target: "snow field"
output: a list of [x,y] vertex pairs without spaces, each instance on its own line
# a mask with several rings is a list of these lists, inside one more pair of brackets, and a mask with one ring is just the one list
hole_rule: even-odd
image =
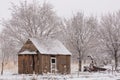
[[105,72],[97,72],[93,73],[92,71],[92,73],[88,72],[78,72],[80,73],[76,72],[68,75],[52,74],[46,74],[40,75],[30,74],[32,75],[28,74],[30,75],[24,74],[10,74],[9,72],[5,72],[5,74],[0,76],[0,80],[120,80],[120,73],[114,72],[115,73],[109,72],[111,73]]

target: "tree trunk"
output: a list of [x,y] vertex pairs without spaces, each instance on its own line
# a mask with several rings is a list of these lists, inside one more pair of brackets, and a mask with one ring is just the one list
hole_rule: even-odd
[[4,62],[2,62],[2,64],[1,75],[3,75],[4,66]]
[[79,71],[81,71],[82,64],[81,53],[79,50]]
[[117,70],[118,65],[118,61],[117,54],[116,52],[114,57],[115,59],[115,70]]
[[82,63],[81,59],[79,59],[79,71],[81,71]]

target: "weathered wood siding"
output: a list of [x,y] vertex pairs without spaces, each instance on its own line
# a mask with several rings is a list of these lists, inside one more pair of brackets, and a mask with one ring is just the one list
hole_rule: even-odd
[[[19,55],[18,58],[18,70],[19,74],[33,74],[34,71],[36,74],[40,74],[44,73],[51,72],[51,61],[50,63],[51,56],[49,55],[36,54],[32,55],[24,54],[26,55],[21,54],[23,55]],[[68,74],[70,73],[71,66],[70,68],[71,63],[70,65],[71,61],[70,63],[71,59],[71,56],[59,55],[58,56],[54,56],[56,57],[57,65],[57,72],[63,74],[65,73]],[[34,65],[33,63],[34,60]]]
[[64,55],[58,55],[57,58],[57,65],[58,73],[60,73],[65,74],[63,73],[69,74],[70,72],[70,60],[71,62],[70,56]]
[[18,55],[18,73],[21,74],[23,73],[23,65],[20,64],[24,64],[22,63],[23,57],[22,55]]
[[33,51],[37,51],[37,49],[34,45],[29,39],[23,46],[19,52],[21,52],[27,50]]
[[[19,72],[19,74],[33,74],[33,72],[38,73],[38,66],[37,66],[37,61],[39,61],[37,60],[37,54],[33,55],[24,54],[24,55],[23,54],[21,55],[20,53],[18,57],[18,72]],[[33,59],[34,59],[34,60]],[[34,61],[34,62],[33,62]]]
[[[55,55],[57,63],[56,62],[57,68],[57,72],[62,74],[66,73],[64,74],[69,74],[71,72],[70,68],[71,70],[70,64],[71,66],[70,62],[71,64],[71,56],[69,55]],[[44,73],[51,72],[51,56],[53,55],[42,55],[41,53],[41,73]]]
[[67,56],[66,57],[66,62],[67,68],[66,66],[67,70],[67,74],[70,74],[71,70],[71,56],[69,55]]
[[41,55],[41,67],[42,73],[45,73],[50,72],[50,55]]

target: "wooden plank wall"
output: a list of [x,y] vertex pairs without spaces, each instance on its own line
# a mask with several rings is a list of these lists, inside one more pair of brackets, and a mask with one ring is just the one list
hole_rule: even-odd
[[21,59],[22,61],[23,59],[22,55],[19,55],[18,58],[18,73],[21,74],[23,73],[23,65],[21,65],[22,63]]
[[[19,74],[33,74],[33,67],[34,66],[34,68],[36,68],[37,69],[35,65],[34,64],[33,66],[33,59],[32,55],[25,54],[23,55],[19,55],[18,58],[18,66]],[[36,62],[36,58],[34,58],[35,60]],[[36,55],[33,56],[36,57]]]
[[26,51],[24,50],[36,51],[37,49],[34,45],[29,39],[23,46],[19,52]]
[[70,62],[70,56],[63,55],[59,55],[58,57],[57,55],[57,63],[58,73],[65,74],[69,74],[70,72],[70,64],[71,60]]
[[[25,54],[27,55],[18,55],[18,70],[19,74],[33,74],[33,66],[34,66],[35,73],[38,74],[46,73],[52,71],[50,70],[51,68],[51,61],[50,63],[51,56],[49,55],[36,54],[36,56],[34,53],[34,58],[35,64],[33,65],[33,59],[32,55],[31,55]],[[68,74],[70,73],[71,66],[70,68],[71,63],[70,65],[71,61],[69,60],[71,60],[71,56],[59,55],[57,57],[56,55],[57,63],[57,72],[63,74],[65,73]]]
[[67,56],[66,57],[66,62],[67,68],[66,66],[67,70],[67,74],[69,74],[71,71],[71,56],[69,55]]
[[41,55],[41,63],[42,69],[41,67],[42,73],[46,73],[50,72],[50,55]]
[[37,62],[38,68],[38,74],[42,74],[42,58],[41,54],[38,54],[39,58],[38,56],[38,64]]
[[39,63],[40,65],[39,56],[38,54],[36,55],[34,55],[34,59],[35,63],[34,68],[36,69],[34,69],[36,74],[39,74],[39,65],[40,67]]
[[28,73],[31,74],[33,73],[33,60],[32,55],[29,55],[27,60],[25,61],[28,62],[28,66],[27,64],[28,69]]

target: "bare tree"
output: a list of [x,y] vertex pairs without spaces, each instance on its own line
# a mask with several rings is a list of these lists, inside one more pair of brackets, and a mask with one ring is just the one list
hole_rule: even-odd
[[60,19],[57,16],[53,10],[52,5],[51,5],[47,3],[43,3],[42,5],[38,4],[38,2],[34,2],[30,4],[29,5],[26,1],[22,3],[21,2],[20,6],[17,6],[13,4],[13,6],[11,10],[12,10],[12,18],[10,20],[6,21],[3,22],[3,27],[4,25],[7,32],[5,32],[15,39],[20,42],[24,42],[25,39],[32,37],[41,37],[39,38],[45,37],[43,38],[48,37],[50,37],[54,35],[58,30],[59,27],[58,27]]
[[4,70],[4,66],[9,62],[11,54],[13,54],[14,43],[9,41],[12,41],[8,38],[7,38],[6,34],[2,34],[0,35],[0,39],[1,43],[0,46],[1,54],[0,52],[1,58],[0,56],[1,64],[1,75],[2,75]]
[[78,56],[79,60],[79,71],[81,71],[82,61],[83,57],[87,56],[88,52],[92,50],[91,49],[95,46],[95,42],[96,38],[95,29],[97,25],[97,20],[93,17],[84,17],[83,13],[79,13],[79,11],[74,17],[67,21],[66,22],[64,25],[65,25],[65,29],[64,33],[65,31],[66,42],[72,50],[74,54],[72,54]]
[[[15,52],[12,53],[15,53],[14,55],[16,54],[20,47],[26,40],[26,39],[34,37],[41,38],[41,39],[43,38],[54,37],[55,34],[60,31],[59,22],[60,24],[60,18],[58,17],[57,16],[54,11],[52,5],[48,3],[38,4],[40,3],[36,1],[38,0],[36,0],[31,3],[27,3],[26,1],[21,3],[20,4],[19,6],[14,4],[12,5],[11,12],[12,12],[11,15],[12,15],[11,19],[10,19],[6,21],[3,20],[2,24],[4,27],[4,31],[2,33],[6,35],[10,40],[10,42],[7,42],[9,43],[14,42],[14,43],[16,47],[13,48]],[[3,43],[1,47],[5,46],[8,43],[5,43],[4,45]],[[7,46],[11,47],[8,45],[7,45]],[[14,54],[10,54],[12,55]]]
[[109,53],[110,57],[111,56],[115,63],[114,66],[115,64],[115,70],[117,70],[118,63],[118,59],[120,56],[119,52],[120,50],[120,11],[115,13],[111,14],[106,15],[108,16],[103,16],[101,20],[101,23],[98,30],[99,30],[100,38],[99,42],[100,41],[102,45],[101,49],[102,47],[102,50],[108,53]]

